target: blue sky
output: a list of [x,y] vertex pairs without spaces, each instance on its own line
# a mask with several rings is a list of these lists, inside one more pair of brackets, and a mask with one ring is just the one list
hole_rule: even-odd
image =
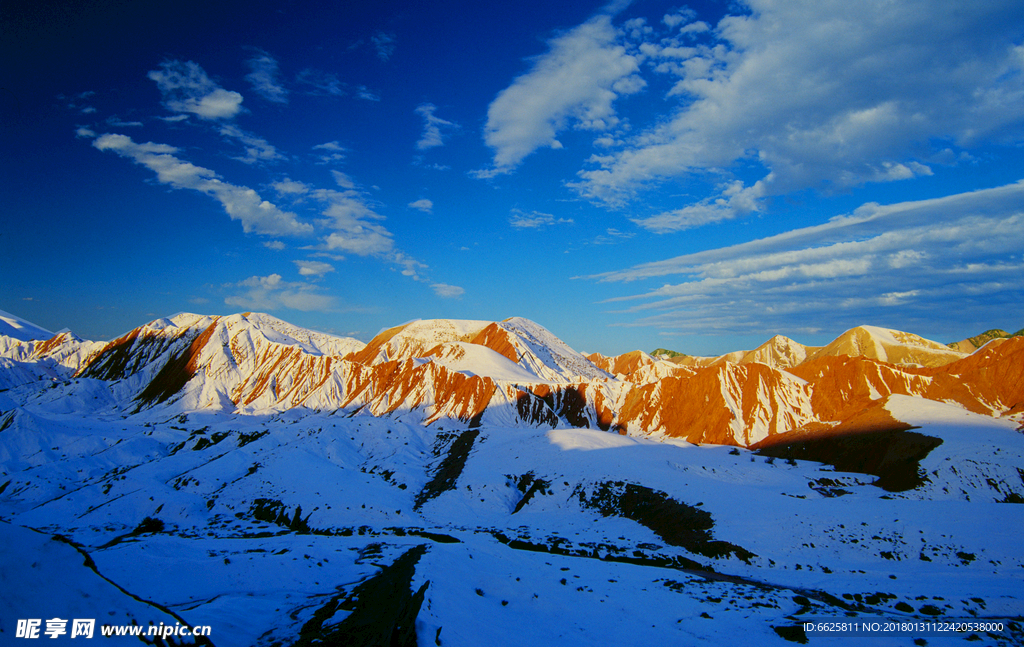
[[0,9],[0,197],[0,308],[50,329],[70,328],[87,339],[109,339],[149,320],[183,311],[217,314],[263,310],[299,325],[367,340],[380,329],[416,318],[534,319],[579,350],[609,354],[666,347],[697,355],[752,348],[778,332],[817,345],[860,323],[891,327],[950,342],[995,326],[1015,330],[1024,324],[1024,11],[1017,0],[865,2],[759,0],[697,3],[399,2],[349,3],[119,3],[108,0],[77,7],[51,2],[5,2]]

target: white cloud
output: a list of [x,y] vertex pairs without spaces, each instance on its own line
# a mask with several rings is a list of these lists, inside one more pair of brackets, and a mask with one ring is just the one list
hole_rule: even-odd
[[173,112],[194,114],[205,119],[226,119],[234,117],[242,110],[241,105],[243,98],[241,94],[223,89],[210,79],[199,65],[191,61],[185,62],[176,60],[163,62],[158,70],[150,71],[148,77],[156,82],[159,89],[164,98],[164,106]]
[[249,81],[255,91],[264,98],[269,101],[283,104],[288,102],[288,91],[281,83],[279,79],[279,66],[277,61],[268,53],[262,50],[256,49],[254,55],[246,62],[251,71],[245,78]]
[[607,228],[605,234],[595,237],[592,244],[599,245],[604,245],[615,244],[620,241],[629,239],[634,237],[636,234],[631,232],[629,233],[621,231],[615,228]]
[[394,35],[383,32],[377,32],[371,39],[377,55],[381,61],[388,61],[393,54],[396,46],[396,40]]
[[1024,268],[1019,251],[1024,248],[1024,182],[936,199],[888,205],[866,204],[850,215],[838,216],[825,223],[733,246],[699,252],[592,277],[605,281],[639,281],[675,274],[684,280],[612,301],[641,301],[626,313],[647,313],[633,325],[650,325],[684,333],[721,332],[734,333],[796,331],[811,323],[837,332],[862,323],[889,325],[885,321],[913,321],[930,327],[949,320],[950,298],[980,320],[977,325],[991,325],[1009,309],[1019,309],[1019,294],[1024,293]]
[[280,275],[275,273],[268,276],[253,276],[237,283],[229,283],[222,287],[229,289],[243,288],[243,292],[225,298],[225,305],[256,311],[273,311],[283,308],[304,311],[331,311],[337,307],[337,298],[320,292],[316,286],[301,282],[285,282]]
[[304,69],[297,75],[296,80],[300,85],[309,86],[307,92],[312,95],[325,96],[345,96],[347,93],[347,85],[341,82],[335,74],[313,69]]
[[356,185],[354,180],[350,176],[343,172],[336,170],[332,170],[331,173],[337,185],[345,189],[355,189]]
[[114,115],[105,119],[105,124],[114,128],[137,127],[142,127],[144,124],[138,121],[129,121],[131,122],[124,121]]
[[344,160],[347,149],[341,145],[336,140],[322,144],[313,146],[313,150],[324,151],[318,155],[321,164],[331,164]]
[[156,173],[158,181],[178,189],[189,189],[201,192],[217,200],[232,219],[241,221],[244,231],[272,235],[299,235],[310,234],[314,231],[311,225],[299,222],[295,213],[283,211],[271,203],[264,200],[251,188],[230,184],[220,179],[214,171],[191,164],[176,157],[177,149],[168,145],[152,143],[138,144],[127,136],[118,134],[106,134],[97,138],[92,144],[101,151],[110,150],[139,164]]
[[336,152],[345,152],[346,150],[337,140],[313,146],[313,150],[324,150]]
[[335,268],[329,263],[318,261],[296,260],[292,262],[297,266],[299,274],[303,276],[323,277],[326,273],[334,272]]
[[413,202],[409,203],[408,207],[419,210],[425,213],[432,213],[433,207],[433,202],[428,199],[420,199]]
[[422,282],[426,280],[420,275],[420,271],[428,269],[429,266],[417,260],[398,250],[394,250],[385,257],[391,262],[403,268],[401,271],[402,275],[407,276],[416,281]]
[[489,107],[484,140],[494,151],[493,168],[477,173],[481,178],[511,171],[529,154],[541,147],[561,147],[555,135],[571,124],[579,129],[603,131],[616,125],[619,121],[612,104],[618,96],[638,92],[646,83],[638,76],[639,60],[618,43],[619,35],[608,15],[600,15],[550,41],[548,52],[534,60],[530,71],[519,77],[496,97]]
[[94,114],[98,110],[90,104],[97,93],[94,91],[86,91],[70,97],[61,94],[56,97],[65,102],[66,106],[69,110],[74,110],[84,114]]
[[431,285],[431,287],[438,296],[445,298],[458,298],[464,295],[465,291],[462,287],[450,285],[442,283],[436,283]]
[[381,100],[380,96],[366,87],[361,85],[356,88],[356,97],[363,100],[378,102]]
[[296,196],[308,193],[309,187],[301,182],[291,180],[287,178],[284,180],[272,183],[271,185],[278,194],[284,196]]
[[759,181],[750,187],[744,187],[741,181],[730,182],[721,189],[719,196],[707,198],[695,204],[645,218],[631,219],[635,224],[656,233],[667,233],[699,227],[708,224],[746,215],[761,209],[758,201],[765,193],[765,187],[771,180]]
[[332,231],[321,239],[321,244],[314,250],[326,254],[350,253],[359,256],[371,256],[401,267],[402,274],[420,281],[419,271],[428,268],[425,264],[409,256],[395,247],[392,233],[380,223],[386,218],[379,214],[365,196],[355,189],[339,190],[315,188],[293,180],[285,180],[274,185],[280,195],[299,201],[311,198],[320,204],[323,218],[318,224]]
[[245,149],[245,156],[233,158],[248,164],[253,164],[261,162],[285,160],[285,156],[279,153],[274,146],[265,140],[249,133],[245,132],[233,125],[225,125],[220,128],[221,135],[234,139],[241,143]]
[[420,139],[415,146],[419,150],[425,150],[436,147],[442,146],[444,143],[442,129],[450,130],[457,127],[454,123],[435,116],[436,106],[429,103],[420,105],[416,108],[415,112],[423,118],[424,122],[423,132]]
[[383,255],[392,251],[394,247],[392,235],[383,225],[379,224],[385,218],[374,211],[360,193],[353,190],[339,191],[328,189],[312,189],[308,194],[322,203],[323,207],[322,213],[327,219],[323,223],[334,231],[323,239],[324,246],[321,251],[353,253],[360,256]]
[[517,209],[513,209],[508,223],[514,228],[523,229],[531,228],[535,229],[556,224],[573,224],[573,219],[557,218],[551,214],[534,211],[527,213]]
[[870,182],[884,182],[931,174],[923,159],[952,145],[967,147],[983,141],[1019,141],[1024,114],[1018,109],[1024,99],[1024,59],[1018,44],[1023,17],[1015,0],[975,3],[915,1],[887,2],[745,0],[750,13],[726,16],[712,32],[694,23],[683,28],[682,38],[701,38],[699,43],[666,40],[641,46],[654,70],[678,77],[670,96],[680,102],[676,113],[663,116],[658,124],[632,136],[621,149],[593,159],[574,185],[581,195],[616,205],[662,179],[699,175],[754,160],[766,169],[765,195],[776,195],[807,188],[840,189]]
[[286,248],[286,246],[282,241],[276,240],[271,241],[267,241],[263,243],[263,246],[276,251],[280,251]]

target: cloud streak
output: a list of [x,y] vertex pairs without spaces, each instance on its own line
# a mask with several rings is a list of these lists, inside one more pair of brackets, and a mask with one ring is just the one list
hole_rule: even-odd
[[639,92],[646,84],[638,75],[639,61],[619,43],[620,33],[613,27],[610,16],[600,15],[551,40],[548,52],[534,60],[530,71],[514,80],[489,106],[484,138],[486,143],[494,152],[492,169],[477,172],[482,178],[510,172],[535,150],[542,147],[561,148],[556,135],[569,126],[584,130],[603,131],[615,126],[619,121],[612,104],[618,97]]
[[538,229],[558,224],[573,224],[573,219],[557,218],[554,215],[535,211],[527,213],[517,209],[513,209],[509,221],[510,226],[517,229]]
[[307,283],[286,281],[277,273],[266,276],[253,276],[240,282],[226,284],[222,287],[229,289],[242,289],[240,293],[226,297],[224,301],[226,305],[252,311],[271,311],[284,308],[302,311],[313,311],[328,312],[337,308],[337,298],[319,292],[316,286]]
[[247,164],[255,164],[263,162],[280,161],[286,159],[275,147],[265,140],[255,135],[246,132],[233,125],[226,125],[220,128],[220,134],[228,138],[238,141],[245,148],[245,156],[233,158]]
[[653,290],[609,300],[613,302],[643,301],[621,312],[638,316],[630,325],[652,326],[679,333],[768,333],[780,330],[807,331],[854,320],[876,323],[879,319],[909,321],[932,327],[948,319],[951,298],[980,320],[1004,316],[1007,309],[1019,313],[1018,297],[1024,289],[1024,180],[1010,185],[929,200],[888,205],[867,204],[848,215],[838,216],[823,224],[733,246],[708,250],[589,277],[600,281],[631,282],[675,275],[685,277],[682,282],[665,284]]
[[432,201],[424,198],[412,202],[408,204],[409,207],[420,211],[429,214],[433,212],[433,206],[434,206]]
[[331,264],[320,261],[296,260],[292,262],[297,266],[300,276],[322,277],[328,273],[336,271]]
[[173,112],[183,114],[193,114],[207,120],[226,119],[232,118],[241,112],[243,98],[241,94],[223,89],[209,78],[204,70],[197,63],[174,60],[164,62],[159,69],[149,72],[148,77],[155,82],[164,98],[164,107]]
[[219,178],[214,171],[194,165],[175,156],[179,150],[169,145],[151,143],[136,143],[128,136],[117,134],[106,134],[94,139],[93,146],[102,151],[112,151],[156,173],[157,180],[174,188],[195,190],[213,198],[220,203],[232,220],[240,221],[246,233],[299,236],[313,233],[313,226],[299,221],[295,213],[283,211],[273,204],[263,199],[253,189],[228,183]]
[[417,107],[415,112],[421,116],[424,122],[423,131],[421,137],[416,144],[416,148],[421,151],[437,147],[443,146],[444,142],[444,135],[443,130],[450,130],[458,127],[453,122],[445,120],[435,116],[436,106],[428,102]]
[[279,63],[270,54],[262,50],[256,49],[254,55],[245,62],[251,71],[245,78],[257,93],[265,99],[273,103],[284,104],[288,103],[288,91],[280,81]]

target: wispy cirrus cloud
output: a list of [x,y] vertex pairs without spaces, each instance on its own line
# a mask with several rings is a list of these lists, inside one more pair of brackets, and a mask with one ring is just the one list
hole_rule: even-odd
[[573,219],[557,218],[554,215],[535,211],[529,212],[524,212],[518,209],[513,209],[509,219],[509,223],[513,228],[522,229],[537,229],[557,224],[573,224]]
[[93,140],[93,146],[102,151],[111,151],[153,171],[158,181],[177,189],[190,189],[206,194],[219,202],[231,219],[241,221],[244,231],[270,235],[307,235],[313,232],[313,226],[299,221],[295,213],[283,211],[273,204],[263,199],[253,189],[228,183],[218,177],[214,171],[194,165],[175,156],[178,151],[175,147],[149,142],[139,144],[126,135],[116,134],[104,134]]
[[313,150],[318,151],[319,163],[328,164],[339,162],[345,159],[346,149],[337,140],[313,146]]
[[115,116],[111,116],[106,119],[104,123],[108,126],[115,128],[137,127],[141,127],[145,124],[139,121],[125,121]]
[[315,96],[325,96],[342,97],[350,95],[363,100],[372,101],[380,101],[380,96],[364,85],[354,86],[340,80],[336,74],[315,69],[302,69],[296,77],[296,82],[307,94]]
[[401,268],[401,273],[417,281],[425,281],[421,273],[429,267],[396,247],[392,233],[383,225],[385,217],[377,212],[377,208],[350,180],[345,174],[339,172],[334,176],[339,179],[341,190],[320,188],[290,179],[281,180],[273,185],[281,197],[297,202],[313,201],[320,216],[318,223],[330,232],[320,238],[320,243],[310,249],[331,255],[352,254],[363,257],[373,257]]
[[415,145],[418,150],[427,150],[431,148],[443,146],[444,142],[444,131],[449,131],[458,127],[457,125],[452,122],[440,118],[435,115],[437,108],[434,104],[426,103],[417,107],[415,112],[423,118],[424,123],[422,135]]
[[378,58],[384,62],[388,61],[394,53],[396,46],[396,38],[394,34],[379,31],[370,38]]
[[[684,183],[689,198],[677,206],[633,219],[637,225],[658,233],[678,231],[764,211],[768,198],[804,190],[839,191],[866,184],[901,181],[932,174],[935,164],[952,164],[974,146],[1019,143],[1024,139],[1024,43],[1024,16],[1015,0],[993,0],[982,3],[871,0],[853,5],[840,0],[741,0],[714,26],[687,9],[669,13],[656,25],[639,18],[619,19],[624,2],[549,40],[547,52],[533,59],[530,69],[501,90],[489,106],[483,141],[493,150],[492,165],[473,174],[484,179],[513,171],[538,149],[562,146],[558,134],[570,129],[593,132],[594,153],[567,185],[583,198],[617,209],[671,182]],[[642,106],[619,99],[653,87],[670,89]]]
[[609,245],[614,244],[633,238],[636,234],[633,232],[624,232],[614,228],[607,228],[605,234],[599,235],[592,241],[592,244],[599,245]]
[[162,63],[159,69],[148,72],[148,77],[156,83],[164,99],[164,107],[173,112],[183,114],[193,114],[205,119],[211,120],[232,118],[241,112],[243,97],[237,92],[226,90],[210,79],[202,68],[192,61],[173,60]]
[[314,311],[327,312],[336,309],[338,302],[336,297],[321,292],[317,286],[308,283],[286,281],[277,273],[264,276],[255,275],[239,282],[222,285],[225,290],[240,291],[223,299],[226,305],[247,310],[270,311],[284,308],[302,311]]
[[94,91],[85,91],[72,96],[68,96],[63,94],[58,95],[57,98],[65,103],[66,108],[84,114],[94,114],[98,111],[92,103],[97,93]]
[[288,91],[281,82],[278,61],[266,51],[254,47],[254,54],[245,62],[251,71],[245,78],[252,86],[255,92],[265,99],[274,103],[284,104],[288,102]]
[[420,199],[413,202],[409,203],[408,207],[427,213],[432,213],[434,205],[432,201],[424,198],[425,199]]
[[345,96],[347,92],[345,84],[341,82],[337,75],[319,70],[313,69],[303,69],[298,74],[296,78],[297,83],[305,87],[307,93],[315,95],[336,96]]
[[220,128],[220,134],[231,139],[238,141],[245,148],[245,156],[233,158],[247,164],[254,164],[262,162],[278,161],[286,159],[284,155],[278,152],[276,148],[264,139],[244,131],[233,125],[225,125]]
[[462,287],[441,283],[435,283],[430,286],[437,295],[443,298],[459,298],[464,295],[465,291]]
[[677,209],[664,212],[648,217],[630,219],[636,224],[654,233],[667,233],[695,228],[708,224],[743,216],[761,210],[759,200],[766,195],[766,187],[770,182],[771,176],[765,181],[759,181],[748,187],[738,180],[720,185],[718,195],[706,198],[696,203]]
[[[176,189],[191,189],[215,199],[232,219],[240,221],[245,232],[277,237],[301,237],[313,242],[302,247],[313,254],[341,262],[348,255],[376,258],[415,281],[431,285],[434,293],[447,298],[458,296],[460,287],[431,282],[426,275],[429,266],[399,248],[384,223],[381,205],[370,199],[353,177],[338,169],[329,169],[337,187],[327,188],[279,176],[269,184],[277,194],[276,205],[247,186],[230,183],[215,171],[186,161],[180,148],[155,142],[141,143],[124,134],[98,134],[95,127],[80,126],[75,133],[81,138],[91,139],[95,149],[113,152],[154,172],[157,181]],[[176,114],[172,119],[187,119],[193,115],[214,122],[212,131],[244,148],[244,154],[233,158],[252,165],[268,162],[283,162],[289,159],[265,139],[228,121],[241,112],[241,95],[222,89],[196,62],[166,61],[148,75],[160,89],[164,106]],[[300,309],[327,309],[334,298],[308,285],[283,281],[278,274],[252,277],[234,287],[245,287],[248,291],[231,296],[234,304],[262,308],[285,307]],[[277,78],[276,61],[260,49],[248,63],[253,71],[248,80],[271,95],[268,99],[287,97],[273,91],[271,86]],[[300,276],[317,281],[336,270],[333,264],[318,260],[292,260]],[[312,147],[314,152],[323,164],[337,164],[345,159],[346,149],[336,140]],[[429,213],[433,208],[432,202],[423,198],[408,206]],[[265,241],[266,248],[280,251],[287,247],[281,240]],[[344,91],[341,85],[328,78],[331,93]],[[434,118],[433,125],[441,129],[447,122]],[[211,132],[207,124],[199,130]]]
[[[590,277],[601,281],[630,282],[677,275],[683,280],[609,302],[643,301],[623,311],[638,318],[626,325],[645,325],[685,334],[797,331],[846,325],[851,321],[895,325],[912,321],[917,330],[962,328],[989,324],[1008,315],[1020,316],[1019,296],[1024,290],[1024,186],[1024,182],[942,198],[889,205],[867,204],[848,215],[838,216],[825,223],[737,245],[676,257]],[[951,295],[975,321],[948,321]]]
[[556,138],[559,132],[570,126],[582,130],[605,131],[620,122],[612,104],[618,97],[639,92],[647,83],[639,76],[640,60],[621,43],[621,32],[613,26],[611,16],[602,14],[551,40],[548,52],[534,59],[530,71],[515,79],[509,87],[499,93],[489,107],[484,136],[486,144],[495,151],[491,168],[476,172],[482,178],[513,171],[531,152],[543,147],[561,148],[561,144]]
[[300,260],[293,261],[297,268],[300,276],[313,277],[322,277],[327,274],[335,271],[334,266],[328,263],[320,261]]

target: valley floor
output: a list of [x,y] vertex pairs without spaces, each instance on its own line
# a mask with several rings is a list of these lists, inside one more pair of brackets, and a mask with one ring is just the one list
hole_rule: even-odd
[[[59,384],[40,391],[38,384],[0,394],[0,644],[19,644],[17,621],[28,619],[52,619],[96,618],[96,625],[209,626],[209,641],[220,646],[335,644],[503,645],[780,644],[1024,644],[1024,554],[1019,537],[1023,522],[1024,440],[1019,420],[987,418],[950,405],[893,395],[885,405],[895,418],[942,442],[919,462],[923,483],[905,491],[885,491],[871,475],[840,472],[822,463],[771,457],[741,449],[634,438],[586,429],[440,428],[357,415],[296,410],[266,415],[141,413],[129,416],[113,407],[61,401]],[[805,630],[819,622],[868,622],[883,619],[917,625],[882,625],[859,640]],[[999,631],[936,632],[924,622],[1002,623]]]

